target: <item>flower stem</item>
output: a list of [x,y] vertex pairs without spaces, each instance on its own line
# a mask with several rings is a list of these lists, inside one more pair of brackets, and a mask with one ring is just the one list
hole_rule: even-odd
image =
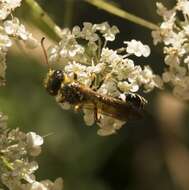
[[11,171],[14,169],[4,156],[0,156],[0,161],[1,159],[3,163],[7,168],[8,169]]
[[43,27],[41,25],[40,29],[50,37],[55,40],[57,41],[61,39],[60,32],[61,29],[55,23],[46,13],[41,7],[35,0],[25,0],[25,1],[27,5],[30,9],[32,13],[32,15],[37,21],[42,23]]
[[155,24],[145,20],[132,14],[127,12],[127,11],[121,9],[103,0],[84,0],[88,3],[91,4],[108,12],[125,19],[137,24],[138,24],[151,30],[155,30],[158,29],[158,26]]
[[66,27],[70,27],[72,23],[73,18],[74,4],[74,0],[66,0],[64,4],[65,4],[64,13],[64,19],[63,17],[64,22],[64,26]]

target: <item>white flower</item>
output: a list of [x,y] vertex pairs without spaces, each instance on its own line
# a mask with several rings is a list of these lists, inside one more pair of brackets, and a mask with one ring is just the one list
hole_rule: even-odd
[[4,22],[4,27],[5,31],[8,35],[17,36],[23,40],[27,40],[29,36],[29,34],[26,30],[24,25],[20,24],[18,19],[16,18],[12,19],[14,20],[8,20]]
[[[142,86],[145,92],[152,90],[156,87],[160,88],[160,81],[158,77],[154,75],[150,67],[143,67],[135,64],[133,60],[128,57],[132,55],[148,57],[150,53],[150,48],[146,45],[144,45],[139,41],[134,40],[130,41],[126,41],[127,47],[123,47],[116,50],[111,49],[107,47],[107,41],[113,41],[116,35],[119,31],[116,26],[111,26],[106,22],[100,24],[84,23],[83,29],[77,26],[71,30],[67,29],[62,31],[62,38],[58,45],[51,46],[48,57],[50,62],[58,62],[57,66],[65,73],[68,79],[67,83],[75,82],[82,86],[85,90],[89,88],[94,91],[97,99],[103,96],[113,97],[123,101],[124,103],[126,93],[136,93]],[[81,109],[84,113],[84,120],[87,125],[92,125],[96,122],[101,127],[97,133],[101,135],[109,135],[114,133],[126,122],[118,120],[112,116],[106,116],[106,113],[95,113],[95,98],[94,102],[88,97],[89,100],[81,101]],[[66,109],[76,109],[77,105],[67,104],[67,102],[62,102],[62,95],[60,90],[56,98],[56,100],[64,110],[66,105]],[[91,104],[92,109],[88,109],[82,105],[84,102]],[[97,108],[97,112],[102,112],[107,110],[103,110]],[[100,117],[95,119],[96,115],[100,115]]]
[[115,131],[119,129],[123,126],[123,124],[127,123],[125,121],[121,121],[108,116],[102,115],[101,113],[100,120],[99,124],[100,128],[97,132],[98,135],[102,136],[106,136],[111,135],[117,132]]
[[100,30],[98,31],[103,34],[103,38],[104,37],[106,41],[114,41],[115,39],[116,34],[119,33],[119,28],[118,30],[117,26],[114,26],[110,27],[110,25],[106,22],[104,22],[100,24],[94,24],[93,26],[96,30]]
[[105,81],[104,82],[98,90],[98,94],[99,93],[103,95],[107,95],[110,96],[117,97],[119,96],[119,92],[116,84],[115,81],[114,81],[110,79],[109,79]]
[[99,24],[94,24],[93,27],[96,28],[94,29],[99,31],[103,34],[107,32],[106,31],[110,29],[110,26],[108,22],[104,22]]
[[94,114],[94,110],[84,109],[83,110],[84,116],[84,120],[87,126],[92,126],[94,124],[95,120]]
[[127,53],[136,55],[138,57],[142,56],[147,57],[150,55],[150,49],[148,45],[143,45],[140,41],[132,40],[130,41],[125,41],[124,44],[127,44],[127,48],[126,49]]
[[168,10],[162,3],[158,2],[156,3],[157,9],[157,13],[165,19],[163,20],[167,20],[166,21],[170,19],[175,16],[175,11],[173,10]]
[[101,53],[101,57],[100,61],[106,63],[107,63],[111,66],[112,64],[112,66],[116,66],[121,60],[122,62],[122,56],[118,55],[116,51],[106,48],[103,48]]
[[164,82],[170,82],[172,80],[172,76],[173,77],[171,72],[165,72],[162,74],[162,78]]
[[48,190],[48,188],[46,187],[44,187],[46,186],[41,183],[36,181],[34,183],[30,184],[27,188],[27,190]]
[[119,89],[124,92],[128,92],[126,93],[131,92],[137,92],[139,89],[139,85],[136,83],[135,82],[131,83],[130,83],[126,81],[122,82],[119,82],[118,85]]
[[99,74],[97,73],[102,73],[106,66],[105,67],[105,63],[99,63],[96,65],[90,66],[86,68],[86,72],[90,73],[94,73]]
[[104,35],[103,35],[107,42],[108,41],[114,41],[115,40],[115,36],[118,32],[119,34],[119,29],[115,26],[113,26],[107,30]]
[[4,131],[7,127],[7,123],[8,117],[2,113],[0,111],[0,130],[1,134],[3,130]]
[[40,182],[49,190],[62,190],[63,188],[63,179],[61,178],[57,178],[54,182],[53,184],[53,182],[49,180],[44,180]]
[[32,49],[37,47],[38,45],[39,47],[39,43],[36,39],[36,37],[35,39],[31,33],[28,35],[27,41],[26,39],[25,43],[26,47]]
[[20,6],[21,4],[21,0],[2,0],[0,3],[0,20],[4,20],[15,8]]
[[[31,33],[30,33],[26,30],[24,25],[20,24],[20,23],[18,19],[19,18],[13,17],[12,20],[5,20],[1,22],[0,27],[0,86],[1,86],[5,85],[5,81],[6,59],[6,55],[8,51],[8,49],[12,46],[13,42],[17,40],[21,40],[24,41],[27,46],[27,47],[34,48],[38,46],[38,44],[37,40],[33,37]],[[11,12],[10,11],[18,6],[19,6],[21,1],[17,0],[7,1],[9,0],[4,0],[4,1],[0,3],[0,7],[1,9],[1,6],[5,6],[5,7],[10,10],[7,13],[7,14]],[[4,11],[0,9],[0,17],[1,17],[1,11]]]
[[178,1],[177,4],[177,9],[183,12],[184,14],[189,15],[189,1],[187,0],[176,0]]
[[7,67],[6,64],[6,54],[4,53],[3,52],[0,56],[0,86],[4,86],[5,84],[5,72]]
[[124,101],[126,101],[126,95],[123,93],[122,92],[119,96],[119,100],[120,99]]
[[95,27],[93,27],[92,23],[86,22],[84,22],[83,25],[84,26],[81,32],[81,34],[82,38],[83,38],[89,41],[97,41],[99,38],[97,34],[95,33],[96,31]]
[[85,72],[85,71],[87,67],[86,66],[79,63],[74,62],[70,62],[72,63],[67,64],[64,69],[65,69],[66,74],[67,73],[72,73],[70,72],[78,74],[81,72]]
[[10,38],[10,37],[5,34],[0,34],[0,48],[1,52],[6,52],[8,48],[12,46],[12,42]]
[[79,37],[81,30],[79,26],[74,26],[72,30],[72,34],[77,37]]
[[59,47],[57,46],[52,46],[54,47],[49,47],[48,50],[48,56],[49,64],[56,63],[57,63],[59,58],[60,58],[59,51]]
[[0,34],[0,86],[4,86],[5,84],[5,74],[7,66],[6,65],[6,54],[8,50],[8,47],[9,49],[12,45],[12,42],[10,38],[3,32],[5,31],[1,31]]
[[[67,102],[63,102],[65,103],[58,104],[60,105],[62,109],[67,110],[71,109],[71,105]],[[59,98],[58,100],[59,96],[57,96],[56,99],[57,102],[59,102]]]
[[[162,80],[170,85],[173,91],[173,95],[177,97],[182,100],[188,100],[189,96],[187,84],[188,84],[187,80],[189,76],[189,63],[188,59],[189,53],[189,44],[188,40],[189,32],[189,26],[188,28],[189,23],[188,19],[189,13],[189,0],[177,0],[177,4],[172,9],[168,10],[162,5],[158,4],[158,9],[160,9],[161,14],[159,14],[163,17],[163,21],[160,25],[160,28],[156,31],[153,32],[153,36],[155,44],[162,41],[164,45],[163,52],[165,55],[164,61],[165,63],[165,70],[162,74]],[[182,21],[179,16],[180,12],[183,16]],[[154,34],[160,32],[160,37],[154,35]]]
[[40,136],[33,132],[30,132],[26,134],[18,129],[12,129],[8,128],[7,123],[7,116],[1,113],[0,114],[0,156],[0,172],[1,170],[0,176],[1,184],[2,184],[9,189],[22,190],[61,190],[63,187],[63,182],[61,178],[58,178],[54,183],[47,179],[46,182],[38,182],[34,174],[37,169],[39,168],[37,163],[32,156],[30,151],[27,147],[34,148],[41,146],[43,142],[43,140]]
[[33,132],[29,132],[28,134],[27,132],[27,136],[26,134],[28,149],[30,150],[30,154],[33,156],[35,156],[39,155],[41,151],[41,147],[40,147],[43,143],[43,138],[35,133]]
[[27,142],[29,147],[41,146],[43,143],[43,138],[35,133],[36,132],[29,132],[29,134],[28,132],[26,136],[27,138]]

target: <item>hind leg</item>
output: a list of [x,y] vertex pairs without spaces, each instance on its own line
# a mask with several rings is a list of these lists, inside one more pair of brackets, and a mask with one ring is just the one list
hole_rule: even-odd
[[99,116],[97,105],[94,105],[94,119],[96,123],[100,122],[100,114]]

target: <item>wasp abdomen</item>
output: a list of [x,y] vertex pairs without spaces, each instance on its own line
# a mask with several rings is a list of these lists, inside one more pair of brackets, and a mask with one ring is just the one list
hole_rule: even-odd
[[126,95],[126,102],[131,104],[131,105],[137,109],[142,109],[143,108],[145,103],[147,103],[146,100],[139,95],[137,94],[129,93],[127,94]]

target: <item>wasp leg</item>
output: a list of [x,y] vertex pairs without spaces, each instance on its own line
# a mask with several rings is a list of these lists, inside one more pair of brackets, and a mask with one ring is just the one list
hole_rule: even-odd
[[74,71],[73,76],[74,80],[77,81],[78,77],[76,73]]
[[98,110],[96,104],[94,107],[94,119],[96,123],[98,120]]
[[74,110],[75,112],[79,112],[81,110],[82,106],[81,104],[78,104],[74,106]]
[[96,86],[97,84],[96,85],[97,81],[96,83],[97,77],[94,73],[90,76],[92,76],[92,81],[89,87],[94,90],[96,91],[97,90],[101,87],[105,80],[105,78],[102,79],[98,85],[99,86]]
[[98,122],[100,123],[100,117],[98,113],[98,109],[95,103],[94,108],[94,117],[95,123],[99,123]]
[[104,82],[105,80],[105,78],[103,78],[101,82],[100,81],[98,88],[97,86],[97,90],[100,89],[100,88]]
[[95,85],[96,77],[96,76],[93,72],[91,76],[92,76],[92,81],[89,87],[91,88]]
[[105,81],[110,78],[110,75],[108,74],[106,74],[102,79],[99,84],[97,88],[95,89],[98,90],[99,90]]

